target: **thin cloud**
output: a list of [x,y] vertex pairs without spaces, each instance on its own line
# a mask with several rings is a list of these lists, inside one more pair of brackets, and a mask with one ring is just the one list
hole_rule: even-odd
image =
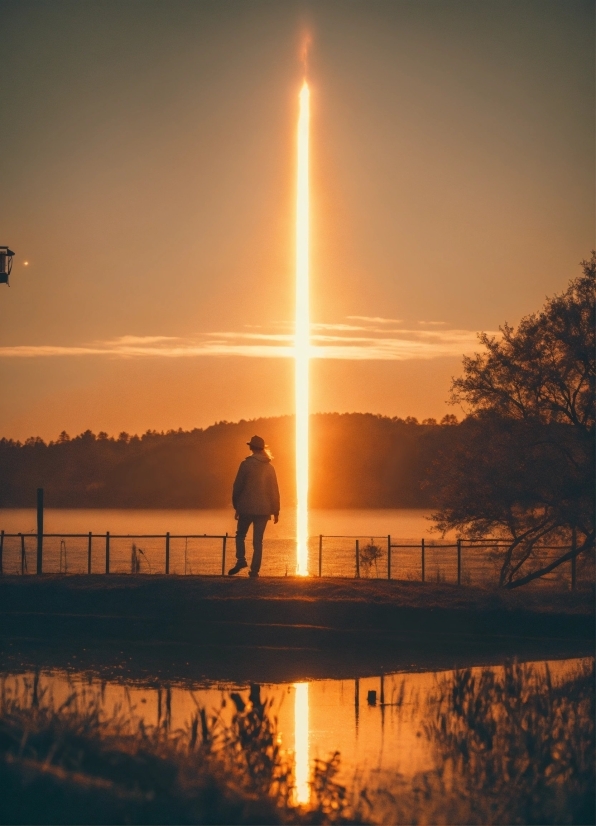
[[361,331],[370,330],[369,326],[355,325],[351,325],[340,323],[331,324],[329,323],[311,323],[311,329],[316,330],[325,330],[348,331]]
[[69,356],[90,355],[102,355],[109,351],[104,347],[66,346],[52,345],[17,345],[13,346],[6,346],[0,347],[0,357],[19,357],[23,358],[42,357]]
[[126,346],[134,346],[138,345],[143,346],[150,344],[160,343],[166,341],[172,341],[179,340],[178,337],[166,336],[145,336],[125,335],[106,341],[108,342],[98,342],[98,343],[119,345]]
[[387,324],[390,323],[402,323],[403,319],[392,319],[381,317],[372,317],[357,315],[351,315],[346,317],[351,320],[357,320],[370,322]]
[[465,330],[402,330],[389,336],[344,336],[316,335],[312,336],[313,346],[313,358],[326,358],[362,360],[395,360],[424,359],[453,356],[460,357],[465,353],[472,352],[480,348],[476,332]]
[[243,339],[269,341],[293,341],[293,334],[248,333],[240,332],[215,332],[208,335],[219,338],[230,339]]
[[[20,345],[0,347],[0,358],[32,358],[101,356],[115,358],[181,358],[227,356],[254,358],[292,358],[294,354],[292,333],[284,333],[219,331],[192,338],[169,336],[141,336],[127,335],[83,345]],[[311,358],[351,360],[391,360],[428,359],[451,356],[458,356],[478,350],[480,346],[475,331],[456,329],[402,329],[394,330],[356,325],[316,323],[312,325]]]

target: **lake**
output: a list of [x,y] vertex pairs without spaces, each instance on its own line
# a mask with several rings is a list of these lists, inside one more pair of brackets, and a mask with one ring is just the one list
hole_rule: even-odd
[[[44,533],[63,535],[45,539],[44,545],[44,572],[85,573],[88,565],[88,532],[92,533],[91,571],[105,571],[105,532],[110,531],[110,571],[130,573],[132,544],[134,540],[141,573],[163,572],[165,568],[165,533],[170,532],[170,572],[174,574],[222,574],[222,540],[195,536],[203,534],[220,536],[227,534],[225,569],[233,563],[235,552],[233,540],[236,524],[232,509],[200,510],[155,510],[47,509],[44,514]],[[396,536],[419,547],[422,537],[432,543],[428,510],[314,510],[310,511],[309,571],[318,572],[319,535],[324,533],[323,556],[323,575],[354,576],[356,536],[362,545],[373,540],[381,547],[386,559],[377,561],[376,574],[386,561],[387,535]],[[295,539],[296,513],[293,508],[282,513],[277,525],[270,521],[265,536],[262,575],[292,575],[295,570]],[[36,512],[32,509],[2,509],[0,513],[0,529],[6,532],[36,534]],[[19,537],[6,537],[3,551],[3,568],[5,573],[21,572],[21,546]],[[25,537],[26,572],[34,570],[36,545],[34,536]],[[416,578],[419,553],[417,550],[409,562],[411,578]],[[67,534],[85,534],[76,539]],[[408,561],[403,554],[402,568]],[[148,534],[153,536],[135,539]]]
[[[223,534],[236,532],[233,509],[192,510],[78,509],[48,509],[44,512],[44,530],[49,533],[92,533],[137,534]],[[337,510],[314,510],[309,511],[309,527],[311,536],[344,534],[360,536],[373,535],[384,536],[388,534],[402,538],[414,538],[419,542],[422,537],[431,538],[430,511],[417,509]],[[0,528],[8,532],[36,532],[36,509],[0,509]],[[279,524],[275,525],[271,522],[267,529],[266,538],[274,540],[291,540],[295,537],[296,521],[296,509],[286,509],[281,512]]]
[[[45,509],[43,533],[56,535],[44,540],[44,573],[88,573],[103,573],[106,565],[106,532],[110,533],[109,553],[111,573],[163,573],[165,569],[165,533],[170,533],[169,553],[171,574],[219,575],[233,564],[235,553],[233,536],[236,528],[232,508],[207,510]],[[431,511],[418,509],[313,510],[309,513],[308,573],[318,575],[320,549],[322,576],[353,577],[356,573],[356,540],[360,551],[373,545],[375,559],[360,567],[360,576],[388,577],[388,536],[395,547],[391,550],[391,577],[396,579],[421,580],[423,553],[426,581],[458,582],[458,560],[454,534],[443,538],[432,532]],[[34,509],[0,509],[0,531],[24,536],[5,537],[2,550],[2,571],[9,574],[34,572],[36,564],[36,513]],[[294,508],[282,512],[277,526],[271,520],[266,531],[261,574],[265,576],[294,576],[296,565],[295,535],[296,515]],[[498,581],[499,555],[494,547],[471,547],[465,544],[461,552],[459,576],[462,584],[491,585]],[[570,588],[570,566],[563,566],[538,582]],[[580,565],[577,578],[586,578]],[[248,533],[248,560],[252,555]],[[225,545],[220,537],[228,533]]]

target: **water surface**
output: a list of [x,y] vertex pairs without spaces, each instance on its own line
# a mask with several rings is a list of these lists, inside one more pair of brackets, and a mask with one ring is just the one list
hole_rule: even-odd
[[[344,781],[349,781],[356,771],[366,776],[376,772],[398,772],[406,776],[433,768],[433,751],[424,733],[424,723],[442,681],[449,680],[453,671],[429,671],[420,673],[392,673],[355,679],[334,680],[330,679],[261,685],[261,698],[273,698],[283,747],[295,753],[296,767],[304,770],[316,758],[326,759],[335,751],[341,752]],[[52,699],[57,706],[75,691],[80,702],[97,701],[108,718],[114,713],[133,718],[135,727],[141,718],[146,725],[163,725],[173,732],[188,726],[198,706],[229,719],[232,709],[229,697],[230,690],[240,691],[247,700],[249,685],[197,683],[173,684],[163,680],[151,686],[126,681],[104,680],[88,673],[47,670],[38,674],[36,691],[42,702]],[[547,665],[555,683],[571,677],[590,662],[590,657],[535,662],[533,667],[543,674]],[[4,693],[32,696],[35,675],[31,672],[17,674],[8,672],[2,675]],[[501,665],[490,666],[496,671],[503,670]]]
[[[104,533],[108,531],[115,534],[148,534],[169,532],[173,534],[234,534],[236,525],[232,509],[191,510],[177,509],[158,510],[116,509],[58,509],[46,508],[44,516],[44,530],[49,533]],[[312,536],[345,534],[352,535],[387,535],[414,538],[430,537],[430,511],[418,509],[321,510],[314,509],[309,511],[309,531]],[[36,532],[36,509],[6,509],[0,509],[0,528],[8,532]],[[266,537],[272,539],[291,539],[295,538],[296,520],[296,509],[282,509],[279,523],[275,526],[272,521],[267,529]]]
[[[199,510],[49,509],[44,513],[44,533],[57,535],[45,539],[43,571],[47,573],[103,573],[106,567],[106,532],[110,533],[110,572],[115,573],[165,573],[166,544],[165,535],[169,532],[169,573],[174,574],[220,575],[232,565],[235,557],[234,538],[236,526],[232,509]],[[494,548],[463,546],[459,567],[454,535],[441,537],[432,531],[431,511],[418,509],[313,510],[309,514],[308,570],[310,574],[323,576],[352,577],[356,575],[386,578],[389,572],[388,538],[395,547],[391,550],[391,575],[394,579],[421,580],[424,556],[424,574],[426,581],[457,582],[458,574],[462,584],[493,585],[499,580],[500,556]],[[36,513],[34,509],[0,509],[0,529],[9,534],[23,533],[24,541],[18,536],[6,537],[3,544],[3,573],[34,573],[36,566]],[[266,531],[261,574],[267,576],[294,575],[296,570],[295,508],[282,511],[278,525],[270,521]],[[540,585],[551,583],[564,588],[570,587],[570,566],[562,566],[540,581]],[[369,566],[356,566],[356,541],[360,550],[374,544],[377,557]],[[590,570],[584,576],[582,559],[577,571],[580,580],[591,577]],[[558,554],[554,548],[543,557],[545,561]],[[252,554],[249,534],[247,545],[249,562]],[[227,541],[215,538],[227,535]]]
[[[123,574],[134,569],[132,558],[134,552],[140,573],[163,573],[165,569],[165,533],[170,533],[170,574],[220,574],[233,563],[235,552],[233,537],[237,528],[232,509],[201,510],[47,509],[44,515],[44,533],[59,535],[44,540],[44,572],[86,573],[91,566],[91,572],[98,573],[105,571],[105,533],[110,532],[110,572]],[[362,575],[386,576],[388,536],[419,547],[423,536],[432,543],[429,510],[314,510],[310,511],[309,572],[319,573],[319,536],[323,534],[321,571],[326,576],[355,576],[355,543],[357,538],[361,546],[374,541],[381,549],[381,558]],[[24,547],[19,536],[7,537],[4,542],[3,567],[5,573],[30,573],[35,570],[36,534],[36,512],[32,509],[2,509],[0,513],[0,528],[9,534],[25,533]],[[295,508],[282,511],[278,525],[270,521],[266,531],[261,574],[277,576],[294,575],[296,566],[295,532],[296,524]],[[394,568],[394,575],[398,575],[397,566],[401,564],[403,578],[419,578],[419,550],[404,551]],[[450,576],[455,576],[455,556],[452,548],[449,560]],[[222,540],[208,537],[229,535],[224,552]],[[252,553],[249,532],[248,543],[248,559]],[[67,534],[80,534],[84,536],[72,537]],[[196,538],[205,533],[207,538]]]

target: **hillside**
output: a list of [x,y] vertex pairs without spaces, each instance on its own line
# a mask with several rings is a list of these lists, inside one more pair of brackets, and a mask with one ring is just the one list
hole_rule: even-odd
[[[292,506],[294,494],[294,418],[289,416],[231,423],[221,422],[207,428],[188,431],[148,432],[140,437],[123,433],[116,439],[88,431],[72,439],[65,434],[50,444],[34,438],[23,443],[0,439],[0,507],[33,507],[36,487],[44,487],[49,507],[212,508],[229,505],[231,487],[239,462],[249,453],[245,443],[255,433],[263,436],[272,449],[284,505]],[[449,424],[440,425],[364,414],[319,414],[311,416],[311,507],[330,508],[429,507],[429,496],[422,483],[440,449],[451,441],[457,428]]]

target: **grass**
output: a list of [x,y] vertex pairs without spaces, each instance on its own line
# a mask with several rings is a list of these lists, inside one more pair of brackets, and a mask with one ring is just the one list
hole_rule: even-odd
[[[542,672],[529,665],[511,664],[500,671],[485,669],[477,676],[469,669],[457,672],[450,683],[442,683],[437,692],[435,713],[426,723],[426,733],[434,748],[437,768],[433,778],[436,790],[432,798],[443,801],[435,812],[434,822],[494,824],[594,823],[594,779],[594,668],[578,673],[575,678],[558,685],[553,684],[548,667]],[[445,802],[451,815],[444,820]]]
[[62,576],[49,574],[42,577],[3,576],[0,582],[0,594],[8,599],[13,592],[19,600],[36,599],[46,594],[53,597],[58,593],[74,598],[81,593],[87,601],[97,594],[103,599],[124,593],[128,601],[150,590],[153,596],[176,594],[178,598],[234,601],[243,599],[292,600],[300,602],[326,602],[392,604],[398,603],[406,607],[424,607],[431,603],[434,608],[483,610],[488,606],[510,611],[520,607],[543,613],[566,611],[594,614],[594,585],[585,586],[575,592],[548,587],[513,591],[475,586],[458,586],[452,583],[421,583],[418,579],[389,581],[372,577],[357,580],[352,578],[284,577],[264,577],[255,581],[242,576],[232,578],[215,576],[209,577],[180,576],[111,574],[77,575]]
[[166,823],[249,824],[346,822],[346,789],[335,782],[339,761],[337,756],[329,762],[319,761],[313,766],[311,803],[307,806],[296,806],[292,756],[282,750],[270,701],[261,701],[259,688],[254,685],[247,700],[237,693],[229,694],[233,710],[230,722],[224,722],[221,711],[210,715],[199,706],[187,729],[172,732],[165,726],[148,727],[130,712],[105,719],[97,697],[90,701],[74,692],[58,707],[34,685],[25,697],[3,694],[0,716],[0,819],[2,823]]
[[514,663],[502,669],[462,670],[439,684],[426,712],[425,736],[433,749],[435,768],[411,778],[395,776],[373,786],[347,788],[338,781],[340,754],[312,763],[310,803],[296,805],[292,755],[281,748],[274,709],[254,685],[248,697],[232,692],[227,701],[230,708],[209,714],[198,706],[188,728],[172,732],[163,726],[149,728],[129,711],[104,719],[99,702],[74,693],[59,707],[34,684],[26,695],[13,696],[4,691],[0,713],[0,818],[3,823],[264,823],[413,823],[417,824],[594,823],[594,672],[586,668],[561,685],[553,684],[549,672]]

